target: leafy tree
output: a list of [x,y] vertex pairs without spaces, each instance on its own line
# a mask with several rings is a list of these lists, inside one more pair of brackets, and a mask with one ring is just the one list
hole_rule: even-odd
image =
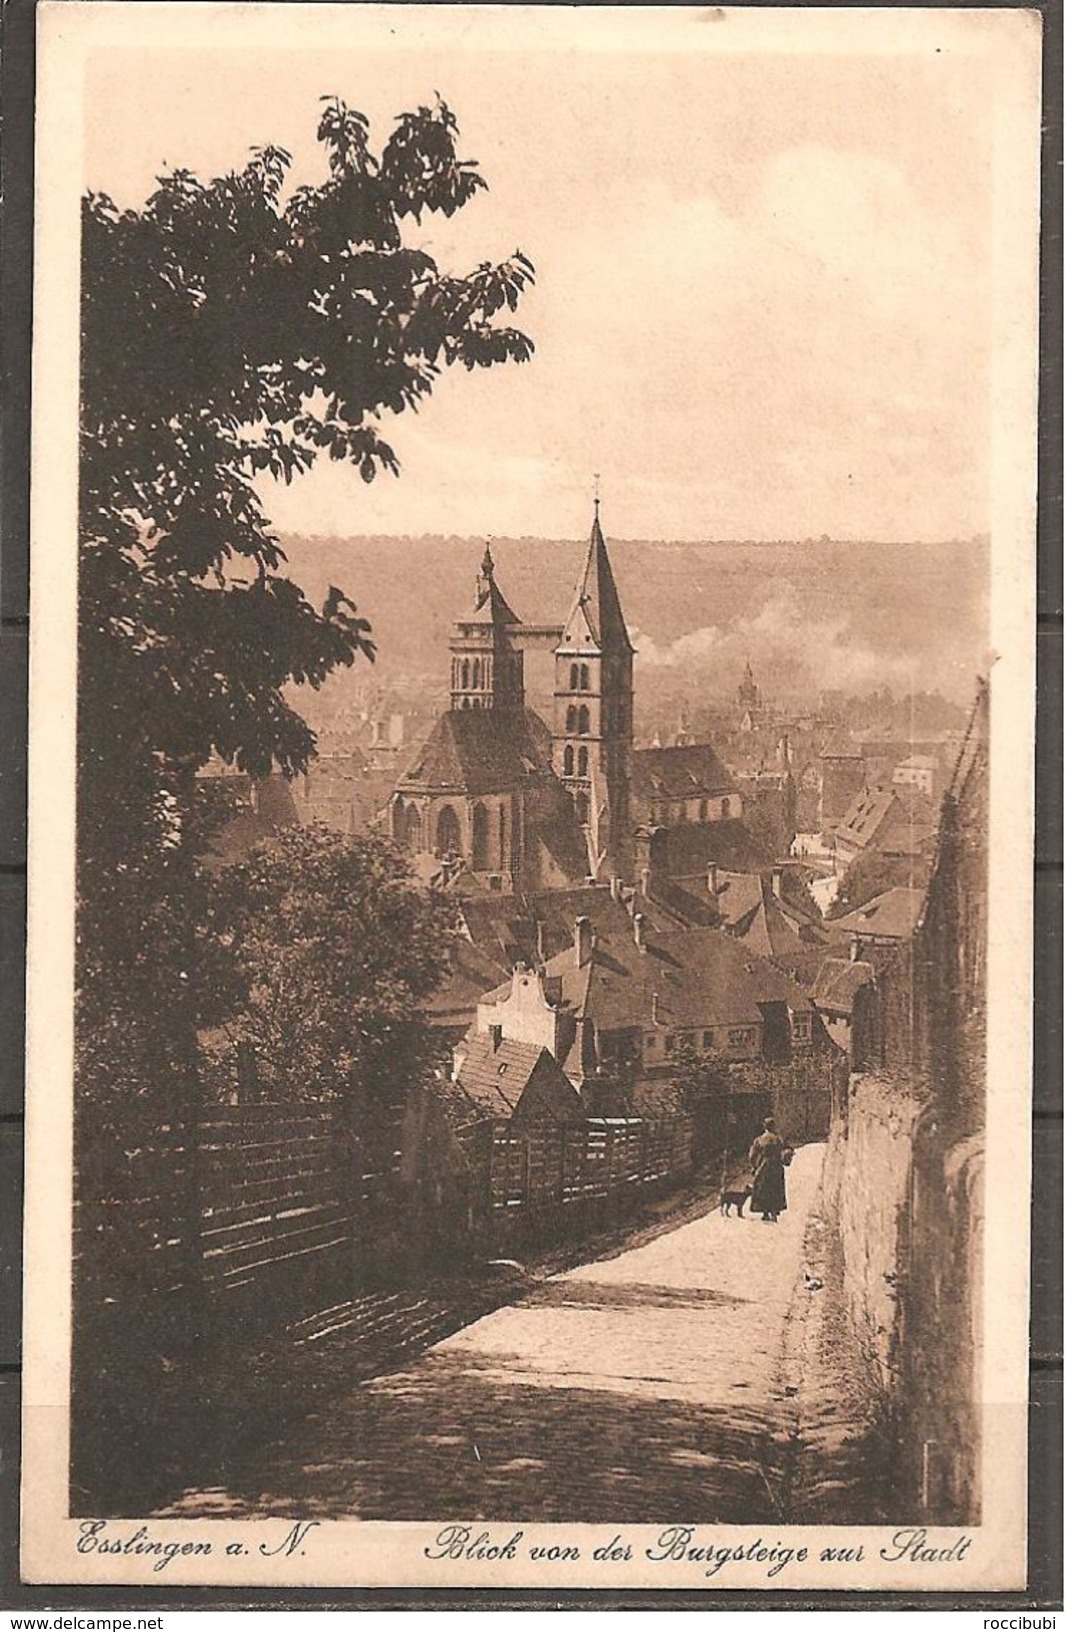
[[212,1039],[213,1079],[218,1087],[271,1100],[349,1098],[368,1129],[384,1125],[410,1085],[420,1081],[437,1051],[433,1032],[419,1019],[419,1005],[445,975],[454,919],[453,906],[444,896],[416,888],[394,846],[376,835],[346,837],[322,826],[290,827],[218,876],[212,903],[215,930],[230,949],[237,975],[231,1010]]
[[399,458],[383,434],[381,416],[418,408],[445,367],[476,368],[529,358],[532,342],[506,321],[533,275],[522,253],[460,277],[443,272],[425,251],[404,243],[403,229],[431,214],[453,215],[486,186],[476,164],[458,157],[456,119],[442,100],[401,116],[379,154],[372,152],[366,117],[330,97],[317,130],[328,164],[324,182],[285,190],[291,156],[276,146],[257,149],[243,169],[203,182],[183,169],[164,176],[143,208],[120,210],[102,193],[84,200],[82,254],[79,708],[79,979],[82,1023],[122,1030],[114,1006],[161,1018],[182,1007],[202,938],[194,872],[203,837],[194,777],[213,752],[251,774],[300,771],[314,753],[314,735],[285,694],[290,682],[319,687],[337,667],[374,654],[369,625],[339,587],[315,607],[291,578],[255,483],[266,475],[289,483],[321,457],[353,463],[365,481],[399,470]]

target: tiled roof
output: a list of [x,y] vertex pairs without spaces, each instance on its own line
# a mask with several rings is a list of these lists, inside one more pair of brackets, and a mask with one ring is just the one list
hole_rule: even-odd
[[550,769],[550,735],[542,720],[533,710],[501,711],[490,708],[446,711],[438,719],[430,735],[397,785],[397,791],[417,790],[450,791],[472,795],[513,789]]
[[490,1034],[471,1031],[464,1040],[462,1046],[464,1057],[457,1075],[458,1086],[480,1113],[497,1120],[510,1120],[533,1077],[541,1072],[541,1086],[547,1081],[559,1099],[555,1100],[572,1115],[580,1112],[580,1097],[548,1050],[538,1045],[503,1038],[494,1046]]
[[863,789],[852,801],[836,833],[836,839],[863,849],[872,845],[886,853],[918,854],[935,831],[935,815],[931,803],[916,789],[902,785],[887,785]]
[[924,890],[902,887],[895,887],[877,896],[854,911],[831,921],[834,930],[901,940],[906,939],[913,931],[920,917],[925,897]]
[[561,1000],[579,1016],[590,1018],[601,1032],[652,1025],[656,994],[659,1022],[665,1029],[761,1022],[760,1002],[786,1002],[794,1008],[809,1008],[809,1001],[795,982],[782,971],[758,957],[722,931],[699,928],[646,934],[644,950],[637,947],[630,927],[628,933],[597,938],[590,961],[578,968],[572,946],[549,961],[545,972],[561,981]]
[[538,1045],[503,1038],[495,1049],[488,1033],[471,1032],[463,1042],[465,1057],[457,1076],[458,1084],[466,1095],[482,1110],[495,1117],[510,1119],[545,1050]]
[[773,857],[759,844],[741,819],[730,819],[705,823],[681,823],[660,831],[657,841],[662,867],[672,878],[699,873],[712,862],[733,872],[756,872],[771,865]]
[[859,989],[873,982],[875,974],[872,965],[862,960],[827,958],[823,963],[818,973],[812,992],[813,1001],[822,1010],[848,1015],[852,1014],[855,995]]
[[725,769],[712,745],[706,743],[673,747],[640,749],[633,751],[631,758],[632,791],[636,799],[649,802],[718,796],[735,790],[735,783]]

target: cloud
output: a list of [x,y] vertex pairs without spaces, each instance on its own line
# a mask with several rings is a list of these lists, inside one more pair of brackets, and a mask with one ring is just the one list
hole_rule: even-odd
[[758,610],[717,625],[705,625],[665,644],[638,630],[633,637],[641,670],[676,671],[694,691],[703,688],[718,694],[731,693],[747,659],[751,661],[760,684],[767,695],[812,695],[831,688],[858,694],[886,684],[897,692],[937,687],[952,695],[959,685],[968,686],[974,661],[967,629],[958,642],[945,637],[936,653],[890,650],[886,643],[859,637],[848,613],[811,613],[809,598],[798,585],[781,584]]

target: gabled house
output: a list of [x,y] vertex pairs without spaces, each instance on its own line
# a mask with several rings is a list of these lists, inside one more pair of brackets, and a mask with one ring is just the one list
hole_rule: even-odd
[[510,981],[486,995],[478,1006],[476,1032],[487,1034],[497,1027],[500,1035],[548,1048],[573,1083],[581,1085],[598,1074],[619,1074],[630,1079],[667,1075],[685,1049],[727,1062],[762,1060],[784,1061],[811,1048],[815,1040],[813,1004],[794,980],[717,929],[650,930],[642,912],[635,910],[630,922],[597,932],[587,916],[576,919],[571,943],[539,968],[517,967]]
[[864,789],[853,799],[835,833],[834,845],[836,872],[841,875],[858,857],[874,852],[888,858],[911,858],[915,860],[929,855],[935,840],[936,816],[931,802],[915,787],[889,784]]
[[469,1105],[474,1116],[518,1130],[536,1124],[574,1125],[586,1120],[580,1094],[549,1049],[540,1044],[504,1037],[500,1025],[493,1025],[486,1031],[473,1031],[454,1049],[452,1085]]

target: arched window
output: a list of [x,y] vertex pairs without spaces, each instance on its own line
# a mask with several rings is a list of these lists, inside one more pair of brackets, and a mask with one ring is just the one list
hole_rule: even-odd
[[468,660],[463,659],[461,666],[461,688],[464,690],[468,689],[470,681],[470,666]]
[[582,777],[588,776],[588,750],[586,746],[581,746],[578,751],[577,760],[577,774]]
[[421,830],[421,817],[417,806],[410,804],[405,807],[401,805],[397,807],[397,840],[402,847],[412,852],[416,852],[420,848]]
[[476,804],[473,809],[472,826],[472,867],[474,871],[485,871],[488,867],[488,846],[489,824],[488,812],[482,804]]
[[585,691],[589,690],[589,669],[587,664],[582,664],[580,668],[579,685],[579,689]]
[[721,815],[722,819],[729,819],[731,811],[731,803],[730,798],[726,797],[721,800]]
[[580,689],[580,672],[578,664],[574,663],[570,667],[569,688],[572,692]]
[[588,734],[590,727],[590,719],[588,707],[585,705],[581,705],[577,712],[577,730],[579,734]]
[[576,798],[575,803],[575,809],[578,822],[583,825],[588,822],[589,814],[589,803],[588,796],[583,793],[579,793]]
[[566,744],[563,755],[563,775],[569,777],[573,775],[574,769],[574,752],[572,744]]
[[567,708],[566,717],[566,732],[571,733],[577,731],[578,712],[577,708],[572,705]]
[[445,805],[438,814],[436,828],[436,852],[441,855],[454,854],[461,854],[461,831],[457,814],[451,806]]

